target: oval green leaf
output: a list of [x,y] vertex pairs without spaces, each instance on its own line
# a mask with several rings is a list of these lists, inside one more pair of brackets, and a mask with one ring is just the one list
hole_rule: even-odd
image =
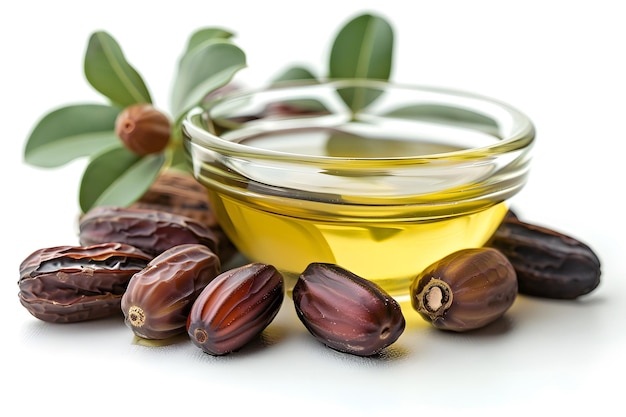
[[238,71],[246,66],[245,55],[241,49],[227,41],[217,39],[210,42],[204,42],[196,47],[189,53],[182,57],[172,91],[172,112],[176,120],[182,117],[188,110],[197,105],[211,92],[227,84]]
[[332,46],[330,57],[329,78],[360,78],[388,80],[391,72],[394,41],[393,29],[385,19],[369,14],[364,14],[353,19],[344,26],[337,35]]
[[295,66],[287,69],[273,79],[272,83],[277,84],[286,82],[301,81],[317,81],[316,77],[311,71],[304,67],[299,66]]
[[93,155],[120,142],[114,132],[115,121],[120,109],[108,105],[92,104],[76,104],[57,109],[45,115],[35,126],[27,139],[24,151],[25,162],[31,165],[48,168],[61,166],[77,158]]
[[233,37],[233,33],[224,29],[218,28],[206,28],[195,31],[191,36],[188,41],[185,53],[186,55],[192,51],[198,46],[207,41],[218,39],[229,39]]
[[[369,14],[364,14],[353,19],[342,28],[336,37],[331,50],[329,66],[329,78],[340,79],[366,79],[389,80],[392,64],[394,40],[393,29],[387,21],[380,17]],[[337,92],[352,111],[356,112],[364,108],[372,102],[380,95],[380,91],[363,88],[347,88]]]
[[104,31],[97,31],[92,34],[89,40],[84,61],[84,73],[89,83],[98,91],[109,99],[116,105],[123,108],[138,103],[151,103],[151,96],[141,76],[126,60],[121,48],[114,38]]
[[468,109],[452,107],[434,104],[416,104],[395,109],[384,114],[384,116],[391,117],[424,121],[442,123],[460,126],[471,126],[490,133],[498,132],[498,124],[493,118]]
[[79,193],[79,203],[82,211],[87,212],[93,207],[105,205],[128,206],[142,196],[153,183],[164,164],[165,158],[163,153],[149,155],[141,157],[131,152],[122,145],[105,151],[90,161],[83,174],[81,181]]

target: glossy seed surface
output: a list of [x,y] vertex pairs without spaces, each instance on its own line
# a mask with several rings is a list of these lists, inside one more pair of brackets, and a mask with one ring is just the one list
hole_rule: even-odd
[[194,243],[204,245],[217,254],[218,250],[218,239],[210,228],[194,219],[184,216],[159,210],[106,206],[99,206],[94,208],[81,217],[79,224],[79,238],[82,245],[87,245],[110,242],[120,242],[134,246],[155,257],[164,251],[178,245]]
[[601,273],[601,262],[593,250],[586,244],[572,237],[548,228],[526,222],[513,218],[507,218],[498,228],[488,245],[499,250],[509,259],[516,271],[520,293],[540,297],[556,299],[573,299],[589,293],[596,289],[600,283]]
[[512,265],[502,253],[492,248],[476,248],[457,251],[432,264],[414,278],[410,286],[411,302],[414,309],[426,320],[438,329],[460,332],[478,329],[491,323],[502,316],[513,304],[517,295],[517,279]]
[[369,356],[377,354],[397,340],[405,329],[405,320],[399,304],[377,285],[337,265],[325,263],[311,263],[300,276],[293,289],[293,300],[298,317],[313,336],[332,349],[360,356]]
[[147,339],[165,339],[184,332],[188,315],[193,303],[201,292],[220,272],[220,263],[217,255],[205,246],[198,244],[184,244],[168,249],[152,260],[144,269],[133,276],[120,302],[126,325],[138,336]]
[[187,331],[193,343],[207,353],[213,355],[223,355],[239,350],[265,329],[274,319],[283,303],[284,295],[284,278],[271,264],[251,263],[222,273],[205,288],[194,303],[188,318]]

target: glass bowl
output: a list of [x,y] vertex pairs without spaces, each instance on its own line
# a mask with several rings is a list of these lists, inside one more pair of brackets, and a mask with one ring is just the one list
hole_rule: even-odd
[[291,285],[310,262],[334,263],[378,284],[397,299],[406,298],[411,280],[431,263],[458,249],[484,246],[508,211],[507,201],[526,184],[535,134],[533,125],[527,116],[505,103],[479,95],[445,89],[403,85],[371,80],[329,80],[321,82],[283,84],[226,93],[189,112],[183,123],[183,137],[194,175],[206,188],[221,227],[246,259],[271,264],[280,270]]

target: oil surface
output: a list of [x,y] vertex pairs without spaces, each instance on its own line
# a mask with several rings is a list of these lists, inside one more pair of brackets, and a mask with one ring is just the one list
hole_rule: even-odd
[[451,144],[415,138],[410,139],[390,136],[385,136],[382,140],[380,136],[370,137],[366,136],[360,132],[351,132],[343,130],[327,128],[319,128],[315,129],[299,129],[292,131],[285,131],[279,134],[263,134],[239,141],[246,145],[259,148],[305,155],[325,156],[349,158],[383,158],[427,155],[458,150],[463,148]]

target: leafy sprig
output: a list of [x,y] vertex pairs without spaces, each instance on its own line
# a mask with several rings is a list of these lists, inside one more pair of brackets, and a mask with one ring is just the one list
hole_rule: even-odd
[[182,136],[180,129],[181,120],[187,110],[200,102],[209,93],[227,84],[237,72],[246,66],[245,56],[242,50],[232,43],[232,33],[219,28],[206,28],[192,34],[178,65],[172,99],[170,116],[174,122],[169,146],[161,153],[139,156],[127,149],[115,134],[115,121],[121,111],[131,105],[145,103],[152,104],[151,94],[142,76],[127,60],[117,41],[109,34],[103,31],[93,32],[89,39],[84,59],[84,74],[90,85],[108,100],[109,104],[74,104],[56,109],[45,115],[36,125],[28,138],[24,151],[25,162],[38,167],[56,168],[83,156],[89,159],[80,183],[79,202],[81,210],[85,212],[98,205],[129,205],[143,195],[165,167],[187,169],[185,165],[174,161],[183,161]]
[[[165,150],[159,153],[140,156],[126,148],[115,134],[115,121],[123,109],[136,104],[153,104],[150,90],[139,72],[129,63],[117,41],[108,32],[98,31],[90,35],[84,59],[84,75],[89,84],[107,100],[108,104],[90,103],[74,104],[56,109],[43,116],[33,129],[27,140],[24,152],[24,161],[30,165],[47,168],[59,167],[79,158],[87,158],[88,162],[80,182],[79,203],[83,213],[99,205],[128,206],[141,197],[149,188],[160,173],[167,168],[188,170],[183,150],[181,124],[187,111],[201,103],[209,94],[231,82],[236,73],[247,66],[245,53],[233,43],[233,33],[225,29],[209,27],[198,30],[191,34],[177,65],[169,109],[173,126],[169,143]],[[323,78],[371,78],[389,80],[393,51],[393,32],[389,23],[379,16],[364,14],[351,19],[337,34],[331,50],[328,72]],[[274,82],[301,80],[320,80],[320,76],[303,67],[293,66],[275,78]],[[375,95],[353,91],[340,93],[344,101],[353,111],[357,111],[375,99]]]

